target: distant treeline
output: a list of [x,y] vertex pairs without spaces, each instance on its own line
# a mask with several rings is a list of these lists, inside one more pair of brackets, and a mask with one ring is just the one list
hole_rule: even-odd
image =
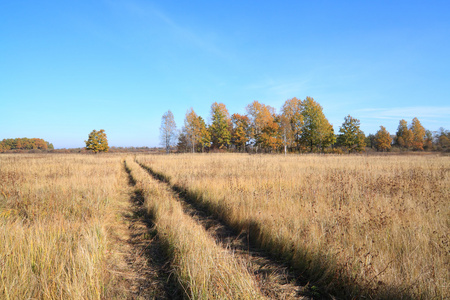
[[178,152],[230,151],[275,153],[280,152],[318,152],[333,153],[358,152],[370,150],[387,151],[450,151],[450,132],[442,128],[438,131],[433,132],[425,129],[417,118],[413,118],[409,125],[404,119],[400,120],[396,134],[390,134],[383,125],[375,134],[365,135],[360,128],[360,120],[348,115],[335,134],[333,125],[329,123],[323,112],[322,106],[309,96],[302,100],[295,97],[286,101],[278,114],[273,107],[254,101],[246,107],[246,114],[230,114],[224,104],[215,102],[211,107],[210,124],[206,123],[204,119],[196,114],[192,108],[186,113],[184,124],[180,131],[177,130],[173,115],[170,110],[163,115],[160,129],[161,144],[168,152],[176,146]]
[[50,150],[54,149],[53,144],[50,143],[42,139],[38,138],[16,138],[14,139],[3,139],[0,143],[0,152],[3,152],[9,150],[32,150],[36,149],[43,150]]

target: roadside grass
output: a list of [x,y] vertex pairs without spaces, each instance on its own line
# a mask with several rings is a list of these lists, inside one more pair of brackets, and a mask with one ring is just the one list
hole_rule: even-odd
[[285,157],[280,155],[255,155],[221,154],[197,155],[188,154],[164,156],[139,155],[137,161],[148,167],[178,190],[183,191],[192,199],[202,205],[236,230],[247,230],[254,242],[274,255],[289,261],[292,266],[310,280],[316,290],[342,297],[364,297],[380,299],[444,299],[450,297],[449,217],[450,213],[450,161],[448,157],[434,156],[353,156],[293,155]]

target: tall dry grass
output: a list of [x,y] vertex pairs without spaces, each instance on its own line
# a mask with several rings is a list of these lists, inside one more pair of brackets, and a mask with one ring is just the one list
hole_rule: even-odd
[[232,226],[239,230],[248,229],[255,242],[275,255],[290,261],[294,267],[325,290],[344,297],[362,296],[394,299],[407,298],[443,299],[450,298],[449,252],[450,201],[450,161],[449,157],[429,156],[332,156],[310,155],[275,156],[226,154],[212,155],[192,155],[138,156],[137,160],[169,179],[171,184],[187,190],[192,198],[206,207]]
[[153,218],[160,238],[165,242],[175,274],[187,297],[191,299],[261,299],[262,297],[253,279],[245,267],[244,263],[240,261],[229,252],[217,245],[214,241],[206,232],[202,226],[198,224],[190,217],[184,213],[181,204],[176,200],[174,195],[166,185],[158,182],[153,178],[130,158],[126,160],[126,165],[136,183],[136,188],[142,192],[145,199],[145,204]]
[[121,296],[112,286],[113,278],[107,269],[107,253],[109,245],[108,232],[108,220],[115,217],[115,204],[119,196],[120,176],[123,169],[120,157],[105,156],[57,155],[12,155],[0,155],[0,299],[97,299]]

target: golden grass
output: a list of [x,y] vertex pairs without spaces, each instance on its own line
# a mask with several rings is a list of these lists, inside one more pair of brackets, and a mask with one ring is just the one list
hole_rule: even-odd
[[156,224],[158,234],[165,243],[169,254],[174,272],[186,295],[191,299],[257,299],[262,298],[254,280],[248,272],[243,263],[236,258],[228,251],[218,246],[201,225],[197,224],[193,219],[184,213],[181,205],[167,186],[154,179],[130,158],[125,163],[132,177],[136,182],[136,188],[143,193],[146,205]]
[[450,158],[437,156],[345,156],[297,155],[285,156],[223,154],[213,155],[138,156],[137,160],[170,179],[171,184],[186,189],[192,198],[204,205],[226,222],[237,229],[249,229],[252,237],[258,244],[277,256],[283,257],[306,276],[327,291],[346,297],[362,295],[377,298],[450,298],[450,254],[449,236],[450,216]]
[[121,295],[110,286],[113,279],[107,269],[108,233],[108,220],[115,217],[114,209],[119,196],[120,174],[124,171],[119,157],[107,156],[54,155],[0,155],[0,299],[98,299]]

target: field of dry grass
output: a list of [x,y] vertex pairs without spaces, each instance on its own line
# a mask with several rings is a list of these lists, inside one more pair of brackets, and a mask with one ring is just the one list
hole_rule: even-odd
[[0,299],[96,299],[120,296],[121,292],[113,289],[114,277],[107,269],[107,254],[109,247],[108,226],[114,219],[119,193],[121,166],[119,157],[93,157],[74,155],[0,155]]
[[283,156],[223,154],[207,155],[138,156],[137,160],[171,182],[172,186],[185,190],[193,200],[198,202],[238,231],[244,229],[248,230],[253,241],[276,256],[286,260],[305,277],[324,289],[345,298],[364,294],[369,297],[398,299],[407,298],[443,299],[450,297],[449,251],[450,189],[450,158],[437,156],[344,156],[302,155]]
[[[161,264],[169,269],[185,297],[194,299],[229,298],[249,299],[273,297],[261,288],[261,278],[249,267],[250,261],[243,261],[190,215],[174,191],[180,191],[207,214],[213,215],[241,235],[247,233],[255,246],[288,263],[311,289],[294,288],[309,297],[328,297],[333,294],[339,298],[362,297],[380,299],[444,299],[450,297],[450,249],[449,238],[450,216],[450,158],[438,156],[399,156],[245,155],[233,154],[141,155],[125,158],[129,174],[125,173],[124,158],[119,155],[82,155],[2,154],[0,158],[0,299],[101,299],[161,296],[170,286],[151,265],[157,259],[144,252],[153,247],[162,247],[168,257],[161,257]],[[137,192],[146,200],[142,206],[147,212],[143,220],[140,211],[131,211],[133,198]],[[157,182],[144,167],[156,173],[169,184]],[[136,218],[142,218],[138,235],[129,228],[137,226]],[[132,290],[141,290],[145,284],[149,290],[143,294]],[[151,233],[144,223],[154,224]],[[129,186],[129,175],[136,185]],[[285,297],[281,292],[276,298]]]

